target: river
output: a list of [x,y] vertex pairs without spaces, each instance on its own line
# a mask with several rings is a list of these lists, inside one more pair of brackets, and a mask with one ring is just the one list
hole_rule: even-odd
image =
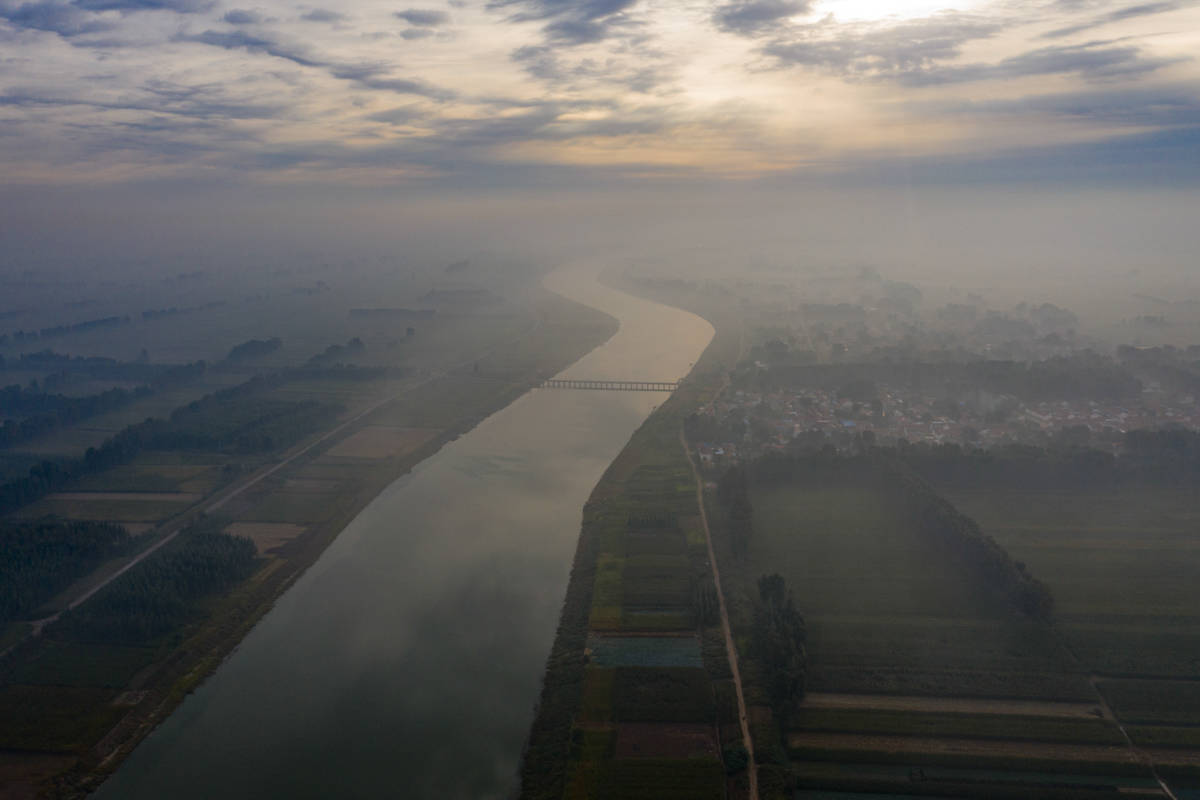
[[[388,487],[351,522],[320,558],[281,598],[215,673],[142,743],[94,796],[103,800],[185,800],[189,798],[506,798],[515,790],[517,768],[559,615],[578,536],[582,506],[604,470],[663,394],[535,389],[493,415]],[[712,337],[711,325],[691,314],[609,289],[598,283],[594,266],[558,270],[545,278],[547,288],[618,318],[621,328],[611,339],[559,374],[565,378],[673,380],[684,376]]]

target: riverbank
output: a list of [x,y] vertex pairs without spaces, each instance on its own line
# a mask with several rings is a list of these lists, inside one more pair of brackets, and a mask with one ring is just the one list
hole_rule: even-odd
[[[282,548],[266,557],[262,568],[227,596],[213,600],[205,622],[192,626],[178,642],[123,685],[103,690],[112,698],[108,714],[120,716],[115,725],[66,752],[22,753],[5,760],[4,787],[12,796],[80,797],[95,789],[179,703],[211,674],[275,603],[320,556],[348,524],[388,486],[545,378],[554,374],[612,336],[618,326],[611,317],[546,292],[537,303],[538,322],[524,337],[492,347],[479,362],[431,381],[380,406],[329,438],[323,433],[313,438],[321,444],[276,473],[232,507],[220,509],[232,518],[252,512],[254,504],[268,501],[271,492],[296,480],[340,444],[376,427],[376,423],[439,418],[438,432],[395,457],[363,461],[351,480],[340,482],[335,493],[322,495],[329,511]],[[15,673],[22,662],[42,658],[47,641],[32,640],[3,665],[7,675]]]
[[[733,792],[745,793],[749,788],[745,773],[732,768],[740,738],[731,674],[717,608],[704,600],[711,576],[692,469],[679,438],[683,418],[714,398],[741,351],[740,325],[716,326],[712,340],[678,390],[639,427],[597,483],[585,505],[571,575],[521,768],[521,797],[527,800],[593,797],[603,790],[624,797],[725,797],[727,778]],[[607,662],[596,649],[635,639],[641,648]],[[666,690],[662,697],[637,699],[642,689],[665,682],[667,686],[693,686],[694,692]],[[664,659],[654,651],[693,647],[696,658]],[[659,614],[639,613],[644,602],[654,602]],[[671,584],[686,586],[683,591],[653,591]],[[612,282],[626,291],[637,291],[613,275]]]
[[[505,798],[511,792],[576,543],[579,511],[595,483],[660,397],[646,393],[544,390],[528,393],[428,459],[368,505],[243,640],[238,650],[147,739],[98,794],[98,798],[316,796],[375,797],[395,792],[399,780],[409,798]],[[562,378],[675,378],[685,375],[711,335],[711,328],[692,315],[597,286],[586,273],[569,285],[547,284],[621,319],[618,333],[561,374]]]

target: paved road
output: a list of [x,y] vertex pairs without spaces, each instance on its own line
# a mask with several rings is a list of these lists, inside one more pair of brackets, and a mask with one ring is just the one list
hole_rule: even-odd
[[693,459],[684,434],[681,429],[680,441],[686,453],[696,482],[698,503],[702,525],[705,533],[709,559],[712,569],[718,599],[720,616],[728,659],[734,680],[738,707],[739,721],[744,743],[748,756],[749,796],[751,800],[758,800],[757,773],[753,743],[749,730],[747,710],[745,703],[736,649],[733,640],[717,562],[714,551],[703,496],[703,481]]

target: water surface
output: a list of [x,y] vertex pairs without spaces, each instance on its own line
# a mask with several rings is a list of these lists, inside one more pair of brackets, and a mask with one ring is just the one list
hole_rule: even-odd
[[[96,796],[105,800],[216,798],[505,798],[514,790],[519,760],[566,588],[583,504],[606,467],[663,394],[536,389],[498,412],[390,486],[360,513],[319,559],[276,604],[217,671],[141,744]],[[622,325],[613,338],[561,373],[560,377],[670,381],[684,376],[712,337],[712,326],[693,315],[602,287],[591,267],[556,271],[546,278],[548,288],[616,317]]]

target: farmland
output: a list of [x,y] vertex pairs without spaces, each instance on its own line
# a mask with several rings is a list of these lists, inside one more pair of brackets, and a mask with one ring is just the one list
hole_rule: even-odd
[[607,470],[584,509],[580,539],[556,639],[547,664],[541,700],[521,769],[522,799],[711,798],[746,797],[746,765],[725,761],[725,749],[741,747],[725,656],[715,615],[706,613],[700,599],[713,581],[697,505],[695,478],[678,435],[684,410],[712,394],[720,378],[718,364],[736,355],[737,338],[718,333],[685,385],[648,418]]
[[[1144,760],[1149,754],[1162,774],[1178,778],[1191,774],[1194,755],[1175,748],[1194,746],[1187,730],[1171,725],[1197,716],[1184,686],[1112,676],[1093,681],[1084,642],[1095,642],[1096,609],[1075,609],[1070,591],[1059,596],[1053,563],[1013,544],[1017,537],[995,532],[995,538],[1053,591],[1059,608],[1053,622],[1020,613],[1010,597],[927,535],[907,498],[872,476],[870,462],[858,462],[853,470],[832,463],[818,471],[799,469],[788,479],[769,473],[751,481],[754,529],[744,555],[735,555],[727,525],[716,526],[722,570],[734,576],[729,595],[755,716],[772,719],[750,638],[751,581],[773,571],[783,575],[807,626],[807,698],[791,716],[777,757],[791,762],[786,772],[805,796],[821,797],[824,791],[871,792],[899,796],[948,793],[960,797],[1105,797],[1132,790],[1157,794],[1157,785]],[[988,496],[997,513],[981,526],[990,535],[997,519],[1022,519],[1008,508],[1035,515],[1029,500]],[[1180,497],[1174,505],[1158,501],[1156,518],[1188,517]],[[770,754],[772,732],[759,724],[755,749]],[[1167,587],[1152,595],[1157,603],[1187,603]],[[1115,723],[1112,714],[1133,725],[1134,750]],[[1168,656],[1151,648],[1142,652],[1157,665],[1167,663]],[[712,494],[709,518],[723,519],[723,506]],[[1036,521],[1020,525],[1027,541],[1045,542],[1031,531]],[[1112,644],[1112,652],[1136,652],[1133,641]],[[1102,597],[1096,586],[1077,589],[1082,597]],[[1087,560],[1064,558],[1080,574]],[[1151,543],[1129,556],[1136,563]],[[1121,517],[1108,513],[1110,527]]]
[[[1001,597],[958,567],[919,533],[897,498],[872,489],[849,486],[756,487],[752,493],[756,515],[755,542],[750,546],[749,569],[753,575],[779,571],[792,589],[809,626],[810,688],[815,691],[885,691],[904,694],[944,693],[1050,699],[1088,699],[1087,682],[1078,679],[1069,697],[1063,697],[1062,675],[1068,658],[1045,631],[1013,614]],[[879,685],[866,683],[874,674]]]
[[[4,647],[16,646],[0,664],[0,748],[41,753],[25,770],[4,764],[5,787],[54,779],[64,797],[91,789],[241,638],[273,601],[322,551],[363,506],[392,481],[548,373],[552,373],[612,333],[612,320],[545,292],[535,292],[520,302],[477,317],[426,319],[418,339],[399,346],[406,334],[387,330],[387,320],[353,321],[368,344],[357,360],[382,372],[288,371],[311,355],[292,345],[207,373],[214,377],[122,409],[123,418],[88,420],[103,425],[75,441],[73,429],[62,429],[20,451],[0,452],[15,474],[44,458],[73,459],[115,433],[109,426],[163,415],[175,441],[156,439],[114,465],[90,471],[17,510],[8,520],[37,519],[47,515],[73,520],[110,520],[122,523],[138,538],[133,553],[190,523],[201,524],[215,542],[232,542],[240,555],[228,562],[230,578],[186,597],[170,586],[170,564],[189,557],[188,534],[179,536],[75,610],[46,625],[40,636],[22,639],[30,627],[18,620],[5,630]],[[41,614],[55,613],[128,562],[130,553],[113,556],[47,603]],[[282,410],[328,408],[330,415],[301,425],[271,428]],[[184,596],[184,603],[132,616],[119,609],[142,603],[161,586],[165,597]],[[483,374],[448,367],[474,353]],[[213,390],[238,385],[236,394],[212,397]],[[122,627],[130,617],[140,620],[138,630]]]
[[[709,467],[706,506],[736,639],[758,764],[760,796],[835,797],[1071,797],[1164,796],[1159,777],[1182,789],[1196,784],[1197,657],[1197,514],[1193,489],[1141,484],[1104,492],[1079,491],[1079,486],[1033,494],[1006,489],[964,467],[947,470],[954,484],[932,486],[903,477],[906,467],[897,462],[877,474],[851,431],[825,440],[824,457],[786,480],[764,476],[750,481],[751,514],[735,513],[717,495],[723,467]],[[783,731],[755,630],[762,602],[755,583],[769,573],[780,573],[805,624],[806,698],[788,717]],[[702,313],[727,336],[753,323],[700,281],[639,281],[637,290]],[[614,598],[625,597],[623,574],[609,556],[597,560],[591,627],[618,631],[624,619]],[[768,428],[754,425],[772,398],[750,397],[730,420],[735,464],[744,463],[741,445]],[[792,419],[773,445],[801,460],[821,447],[787,446]],[[589,720],[598,700],[589,681],[582,720]],[[715,675],[715,648],[702,636],[704,662]],[[803,325],[791,344],[813,344]],[[712,464],[714,444],[696,452]],[[957,533],[933,535],[935,523]],[[759,345],[755,356],[769,362],[770,354]],[[713,408],[700,406],[696,416],[708,418]],[[718,709],[726,693],[717,681]]]
[[988,492],[955,490],[951,493],[959,507],[969,510],[1002,543],[1052,585],[1057,601],[1057,624],[1063,638],[1086,668],[1097,676],[1097,685],[1139,745],[1198,747],[1192,726],[1200,716],[1200,694],[1194,681],[1200,677],[1200,550],[1196,537],[1198,517],[1194,493],[1185,489],[1130,487],[1104,493],[994,490]]

